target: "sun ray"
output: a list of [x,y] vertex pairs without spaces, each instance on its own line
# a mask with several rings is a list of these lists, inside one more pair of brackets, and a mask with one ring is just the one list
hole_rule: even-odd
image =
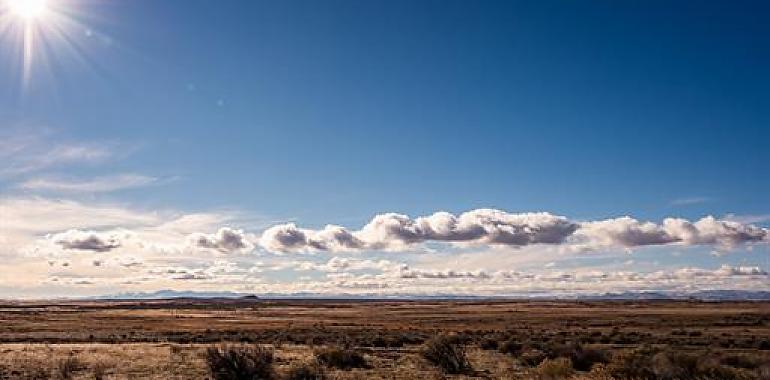
[[[83,31],[92,29],[82,24],[78,19],[81,14],[77,9],[77,2],[64,0],[0,0],[0,50],[0,57],[12,59],[18,63],[10,66],[16,66],[14,76],[18,81],[21,96],[24,97],[32,85],[32,81],[38,81],[37,77],[51,75],[53,81],[60,79],[50,71],[50,64],[63,65],[59,58],[67,57],[67,61],[80,65],[92,66],[93,62],[87,57],[87,49],[81,36],[87,35]],[[60,63],[47,62],[54,59]]]

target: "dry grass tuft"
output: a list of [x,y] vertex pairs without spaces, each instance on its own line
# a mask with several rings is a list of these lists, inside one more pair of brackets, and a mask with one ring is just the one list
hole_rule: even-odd
[[326,380],[327,378],[326,374],[323,368],[318,365],[314,363],[313,364],[301,363],[302,364],[297,364],[290,368],[286,375],[285,380]]
[[66,380],[72,379],[78,371],[85,369],[85,365],[74,355],[71,355],[66,358],[60,359],[56,365],[55,372],[55,376],[57,379]]
[[272,350],[259,346],[224,345],[219,347],[211,347],[206,350],[206,361],[213,378],[217,380],[271,380],[276,378],[273,366],[274,355]]
[[345,370],[349,370],[355,368],[367,368],[369,367],[363,355],[351,349],[344,349],[334,347],[336,348],[327,348],[315,352],[315,356],[317,361],[322,364],[329,367]]
[[565,379],[572,375],[574,372],[571,361],[567,358],[562,357],[554,359],[545,359],[537,368],[536,373],[538,378],[542,380],[556,380]]
[[422,356],[448,374],[462,374],[472,371],[472,367],[467,357],[464,347],[447,336],[437,336],[426,343],[422,351]]

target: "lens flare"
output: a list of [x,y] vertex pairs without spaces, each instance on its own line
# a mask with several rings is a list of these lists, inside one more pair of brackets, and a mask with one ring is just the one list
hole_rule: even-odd
[[44,17],[48,10],[48,4],[47,0],[6,0],[8,7],[13,14],[27,21],[37,20]]
[[23,98],[33,87],[33,81],[42,84],[55,82],[57,78],[53,70],[59,70],[72,63],[89,62],[85,54],[89,52],[89,46],[93,46],[92,33],[83,32],[93,30],[80,22],[87,17],[76,8],[82,2],[78,0],[0,0],[0,59],[3,65],[13,69],[7,72],[18,79],[20,94]]

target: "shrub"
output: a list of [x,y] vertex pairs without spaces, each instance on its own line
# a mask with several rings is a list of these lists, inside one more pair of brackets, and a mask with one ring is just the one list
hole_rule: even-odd
[[509,339],[501,344],[498,350],[502,353],[513,354],[517,354],[522,350],[523,346],[522,344],[513,339]]
[[76,356],[71,355],[64,359],[59,360],[56,367],[56,377],[60,379],[66,380],[71,379],[74,377],[75,372],[79,371],[84,368],[83,364],[80,361]]
[[217,380],[268,380],[275,379],[275,374],[273,368],[273,352],[265,347],[256,346],[230,346],[210,347],[206,353],[206,361],[213,378]]
[[530,349],[525,351],[519,356],[519,360],[525,365],[530,367],[534,367],[540,364],[543,360],[547,358],[547,355],[543,352],[539,350],[535,349]]
[[571,352],[570,356],[571,362],[574,369],[580,371],[590,371],[594,364],[599,363],[603,364],[608,362],[607,354],[603,350],[589,349],[585,349],[579,346],[578,346]]
[[322,368],[314,364],[300,364],[292,367],[288,372],[286,376],[286,380],[326,380],[326,374]]
[[106,378],[108,373],[108,366],[104,363],[99,362],[94,365],[92,369],[93,373],[93,376],[94,380],[102,380]]
[[745,373],[720,364],[719,360],[713,356],[689,354],[677,352],[666,352],[647,349],[642,349],[621,355],[607,366],[607,370],[613,377],[622,379],[657,380],[700,379],[717,379],[721,380],[742,379],[746,378]]
[[484,338],[479,344],[480,348],[484,350],[498,350],[499,346],[499,344],[497,340],[490,338]]
[[748,355],[732,354],[722,357],[720,361],[722,365],[723,364],[738,368],[751,369],[755,369],[761,365],[757,357],[750,356]]
[[537,368],[537,373],[539,378],[545,380],[554,380],[568,378],[573,372],[572,364],[569,359],[561,357],[563,358],[549,359],[545,359]]
[[366,368],[368,367],[364,356],[354,350],[337,348],[329,348],[315,352],[316,359],[321,363],[329,367],[346,370],[354,368]]
[[422,351],[422,356],[445,372],[451,374],[459,374],[466,373],[472,370],[471,364],[468,360],[463,346],[459,344],[454,343],[450,337],[444,336],[439,336],[428,341]]

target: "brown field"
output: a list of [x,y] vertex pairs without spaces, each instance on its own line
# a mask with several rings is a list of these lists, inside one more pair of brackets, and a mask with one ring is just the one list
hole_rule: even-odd
[[[274,357],[268,365],[274,379],[414,379],[465,378],[520,379],[628,379],[770,379],[770,302],[727,302],[717,303],[660,301],[640,302],[394,301],[354,301],[176,300],[172,301],[73,302],[63,303],[21,302],[0,304],[0,379],[30,378],[117,379],[199,379],[212,378],[210,347],[242,354],[254,362],[249,350],[258,345]],[[438,347],[465,352],[468,365],[454,374],[431,361],[425,347]],[[240,378],[220,373],[215,378]],[[297,368],[304,365],[308,371],[303,376]]]

